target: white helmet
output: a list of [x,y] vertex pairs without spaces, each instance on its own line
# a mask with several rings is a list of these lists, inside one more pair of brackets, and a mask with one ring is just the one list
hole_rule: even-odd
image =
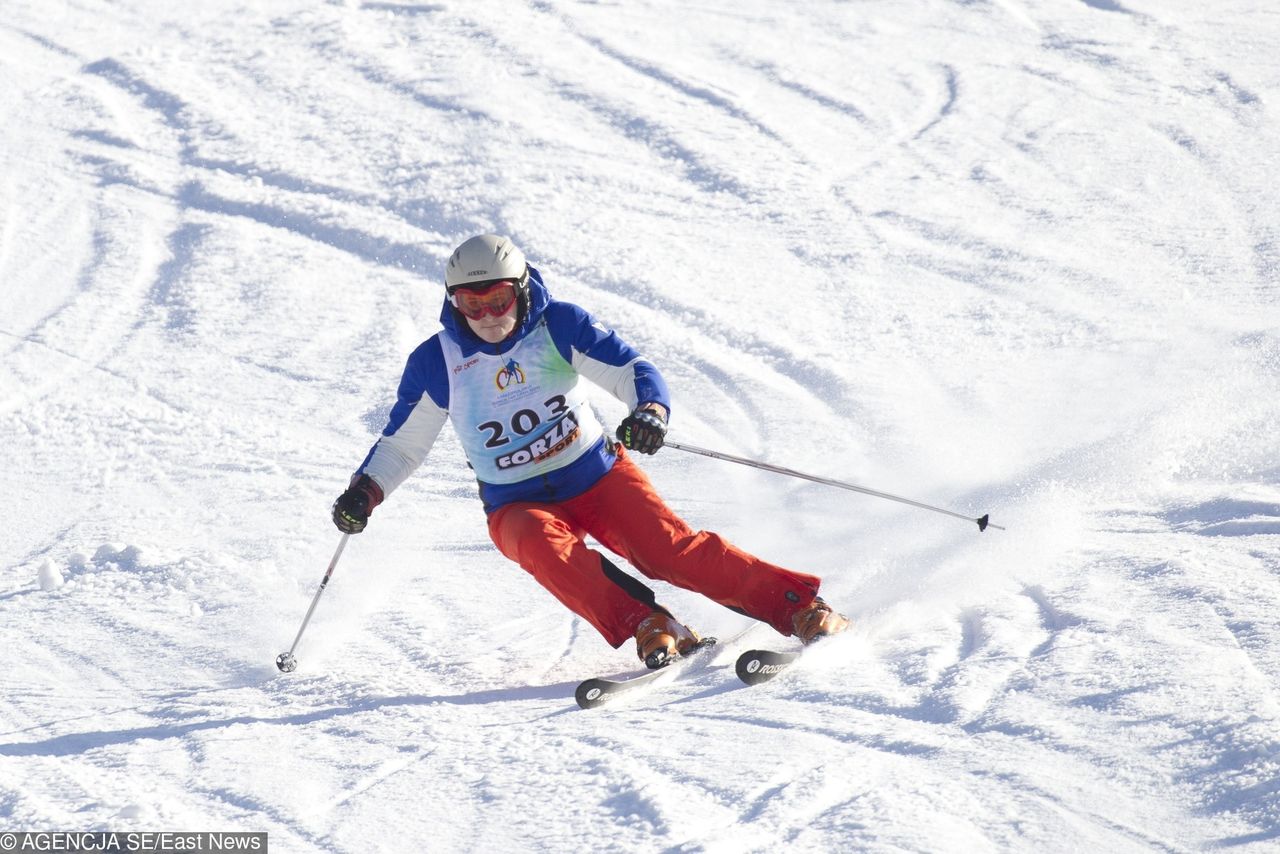
[[447,290],[451,291],[456,287],[481,284],[498,280],[508,279],[515,280],[520,287],[527,279],[528,266],[524,255],[509,238],[492,234],[483,234],[469,238],[456,249],[446,265],[445,282]]

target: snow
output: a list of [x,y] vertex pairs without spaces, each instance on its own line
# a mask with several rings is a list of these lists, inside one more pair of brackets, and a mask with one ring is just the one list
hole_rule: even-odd
[[[1094,851],[1274,850],[1280,835],[1280,130],[1280,11],[1258,0],[1075,0],[735,2],[199,3],[14,0],[0,22],[0,458],[10,476],[0,567],[0,830],[267,830],[274,851],[652,850]],[[817,573],[855,625],[775,683],[746,690],[731,674],[736,651],[784,642],[763,625],[653,692],[592,713],[572,705],[577,680],[636,668],[631,649],[613,650],[493,549],[458,443],[449,436],[346,550],[299,647],[296,673],[276,672],[339,540],[327,510],[382,425],[406,354],[437,328],[443,259],[467,235],[492,230],[514,237],[560,297],[583,303],[661,366],[675,392],[672,438],[992,518],[1005,531],[668,449],[643,465],[686,518],[778,563]],[[750,621],[661,584],[660,599],[701,631],[731,638]],[[622,407],[600,392],[597,409],[613,425]]]

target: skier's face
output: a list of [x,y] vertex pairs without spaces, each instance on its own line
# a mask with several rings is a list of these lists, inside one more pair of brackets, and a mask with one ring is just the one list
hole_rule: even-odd
[[476,319],[466,318],[469,327],[476,336],[487,343],[496,344],[507,338],[515,330],[517,314],[516,306],[512,304],[507,311],[498,316],[488,314]]
[[515,329],[517,314],[517,283],[513,280],[503,280],[493,283],[455,288],[449,295],[450,302],[466,320],[473,332],[486,343],[500,343]]

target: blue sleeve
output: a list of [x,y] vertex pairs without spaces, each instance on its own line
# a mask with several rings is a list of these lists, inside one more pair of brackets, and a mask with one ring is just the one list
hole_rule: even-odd
[[574,351],[600,364],[615,368],[631,367],[637,399],[640,403],[657,402],[670,412],[671,408],[669,391],[664,379],[656,367],[617,335],[576,304],[553,300],[547,307],[544,315],[552,338],[561,356],[572,365]]
[[449,388],[442,347],[437,334],[419,346],[408,358],[397,392],[397,401],[392,409],[386,426],[382,432],[382,436],[390,436],[396,433],[425,394],[441,409],[447,411],[449,407]]

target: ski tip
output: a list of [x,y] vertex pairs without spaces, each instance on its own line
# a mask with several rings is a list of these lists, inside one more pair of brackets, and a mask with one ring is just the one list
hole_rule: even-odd
[[575,691],[575,701],[581,709],[592,709],[605,705],[643,685],[650,684],[673,665],[680,663],[702,650],[716,645],[718,640],[712,636],[702,639],[683,654],[676,655],[665,659],[659,667],[647,670],[639,675],[622,681],[604,678],[595,678],[582,681]]
[[753,685],[768,679],[760,674],[762,663],[758,657],[748,654],[738,657],[735,668],[736,674],[742,682],[748,685]]
[[747,685],[756,685],[770,680],[777,676],[799,657],[800,652],[777,652],[766,650],[749,650],[738,657],[735,667],[735,671],[740,680]]
[[589,709],[601,704],[606,693],[604,689],[599,685],[597,680],[587,680],[579,685],[575,693],[575,700],[580,708]]

